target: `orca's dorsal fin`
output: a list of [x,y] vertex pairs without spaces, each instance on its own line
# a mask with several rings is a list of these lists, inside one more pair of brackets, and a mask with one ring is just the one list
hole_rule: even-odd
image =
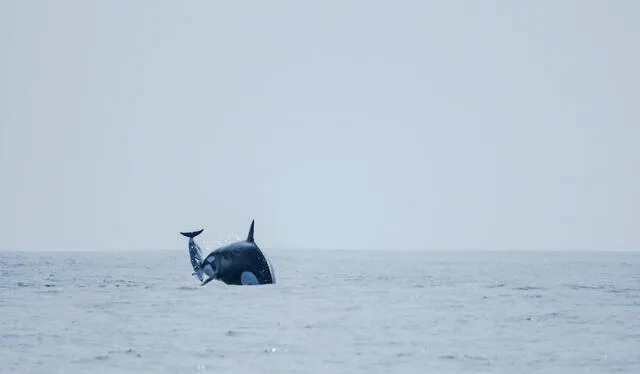
[[252,221],[248,235],[246,241],[252,243],[254,242],[254,220],[252,220]]

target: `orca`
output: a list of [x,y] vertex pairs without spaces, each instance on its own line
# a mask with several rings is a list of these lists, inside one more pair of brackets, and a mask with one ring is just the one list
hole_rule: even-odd
[[[254,230],[255,220],[252,220],[247,239],[228,244],[214,250],[203,259],[201,250],[194,238],[201,234],[204,229],[192,232],[179,232],[189,239],[188,245],[191,264],[194,270],[194,274],[201,282],[202,287],[213,280],[217,280],[229,285],[262,285],[275,283],[275,275],[271,264],[254,240]],[[204,274],[209,277],[203,281]]]

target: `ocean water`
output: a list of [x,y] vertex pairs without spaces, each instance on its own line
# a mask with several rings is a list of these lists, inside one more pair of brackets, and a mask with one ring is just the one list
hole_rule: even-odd
[[202,288],[192,275],[186,248],[181,251],[0,253],[0,373],[351,373],[640,373],[640,252],[523,252],[457,251],[423,252],[401,251],[265,251],[275,266],[278,284],[265,286],[229,286],[215,281]]

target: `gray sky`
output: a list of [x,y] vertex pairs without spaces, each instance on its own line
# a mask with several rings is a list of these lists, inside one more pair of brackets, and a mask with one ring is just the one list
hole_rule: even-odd
[[548,249],[639,249],[640,241],[640,3],[636,1],[188,1],[5,1],[0,2],[0,76],[1,122],[0,249],[130,249],[185,248],[186,241],[177,232],[205,228],[202,240],[206,243],[234,234],[244,238],[252,218],[256,220],[256,241],[265,248]]

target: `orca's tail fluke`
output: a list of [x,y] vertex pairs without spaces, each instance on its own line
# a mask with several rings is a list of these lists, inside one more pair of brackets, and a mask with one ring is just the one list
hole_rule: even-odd
[[184,236],[189,238],[193,238],[197,236],[202,233],[204,229],[200,229],[202,230],[191,232],[180,232],[180,234]]

